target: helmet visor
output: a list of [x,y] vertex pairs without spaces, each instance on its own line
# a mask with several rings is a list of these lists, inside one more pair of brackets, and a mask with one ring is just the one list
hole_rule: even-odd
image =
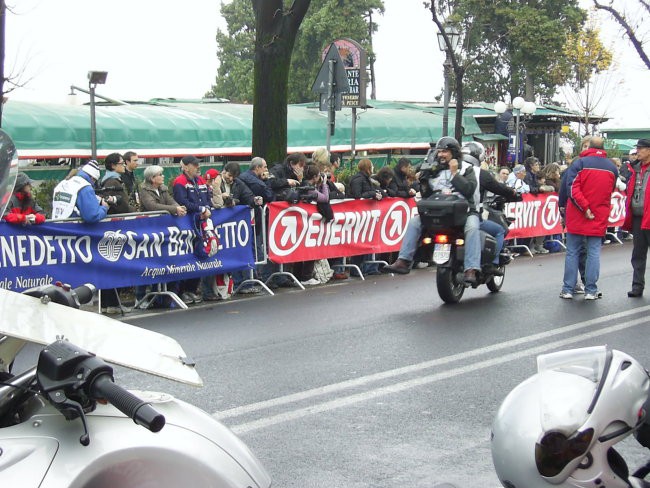
[[12,140],[6,132],[0,129],[0,215],[3,215],[12,193],[18,171],[18,161],[16,148]]
[[588,453],[594,434],[594,428],[589,428],[582,432],[578,432],[567,438],[562,432],[547,432],[535,446],[535,459],[538,471],[543,476],[549,478],[554,478],[562,474],[565,469],[572,463],[572,467],[567,471],[566,476],[575,469],[572,462],[580,460]]

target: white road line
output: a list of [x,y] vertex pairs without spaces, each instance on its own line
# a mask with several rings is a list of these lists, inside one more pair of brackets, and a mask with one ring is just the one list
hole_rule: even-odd
[[383,396],[400,392],[417,387],[516,360],[529,356],[535,355],[571,344],[608,334],[643,324],[647,324],[649,320],[646,316],[638,319],[607,327],[600,330],[594,331],[549,343],[460,367],[374,389],[306,407],[288,411],[284,413],[267,417],[241,424],[230,426],[231,430],[237,434],[242,434],[281,423],[302,418],[306,416],[324,412],[366,401]]
[[365,385],[369,383],[419,371],[457,361],[464,360],[481,355],[563,334],[601,323],[648,311],[650,306],[645,306],[634,309],[620,312],[582,322],[488,346],[408,366],[373,374],[288,395],[268,400],[213,413],[214,417],[220,420],[239,416],[256,411],[271,408],[285,404],[300,401],[317,396]]

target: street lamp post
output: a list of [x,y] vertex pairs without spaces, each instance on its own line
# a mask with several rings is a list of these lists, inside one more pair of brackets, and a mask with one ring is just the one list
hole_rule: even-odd
[[[525,128],[525,123],[520,121],[521,114],[524,114],[524,121],[527,116],[534,114],[536,110],[536,106],[534,102],[528,102],[519,96],[512,99],[512,108],[515,119],[515,165],[519,163],[521,140],[521,133]],[[494,111],[498,114],[503,114],[508,108],[507,104],[503,101],[499,101],[494,104]]]
[[91,134],[91,158],[96,161],[97,157],[96,128],[95,105],[95,89],[97,84],[105,84],[107,76],[107,71],[89,71],[88,74],[89,85],[90,103]]
[[[442,136],[448,136],[448,119],[450,95],[449,80],[452,69],[452,65],[451,52],[456,49],[460,40],[460,34],[454,26],[450,25],[445,25],[444,30],[444,35],[442,31],[437,33],[439,48],[442,52],[445,52],[445,60],[443,64],[444,72],[444,93],[443,98],[444,107],[443,111]],[[448,42],[444,39],[446,35]]]

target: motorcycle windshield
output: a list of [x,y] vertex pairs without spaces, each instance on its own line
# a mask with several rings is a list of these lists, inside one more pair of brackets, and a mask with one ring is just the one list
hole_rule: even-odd
[[12,140],[5,131],[0,130],[0,216],[2,216],[12,194],[18,170],[18,158],[16,148]]
[[590,408],[598,392],[606,370],[608,351],[606,345],[586,348],[563,351],[542,355],[537,358],[540,386],[540,405],[541,425],[544,432],[551,430],[557,430],[569,435],[584,425],[588,418]]
[[0,334],[29,342],[45,345],[52,343],[61,337],[111,363],[158,376],[196,386],[202,386],[202,381],[191,362],[178,342],[167,336],[118,321],[96,313],[79,310],[54,303],[42,303],[38,298],[0,289],[0,312],[2,316],[0,323]]

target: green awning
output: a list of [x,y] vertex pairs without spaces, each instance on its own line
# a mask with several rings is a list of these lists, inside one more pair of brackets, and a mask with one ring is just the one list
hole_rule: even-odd
[[477,140],[482,141],[500,141],[504,140],[505,141],[509,140],[508,137],[501,134],[488,134],[482,133],[484,134],[476,134],[472,137]]
[[[204,156],[219,155],[251,155],[253,106],[244,104],[191,102],[174,100],[156,101],[152,103],[137,103],[129,105],[96,105],[97,148],[100,158],[116,151],[136,150],[142,157],[159,157],[192,154]],[[5,105],[3,115],[3,128],[10,134],[16,145],[20,159],[76,157],[83,158],[90,156],[90,111],[88,105],[78,106],[32,103],[9,100]],[[413,149],[425,149],[442,135],[442,114],[422,107],[400,103],[356,110],[356,150]],[[288,106],[288,151],[310,152],[325,145],[327,140],[327,115],[312,104]],[[336,130],[331,139],[331,148],[335,151],[351,150],[352,118],[351,108],[336,112]],[[472,134],[481,133],[473,117],[467,115],[464,119],[465,133]],[[453,126],[453,111],[450,111],[450,121]]]

